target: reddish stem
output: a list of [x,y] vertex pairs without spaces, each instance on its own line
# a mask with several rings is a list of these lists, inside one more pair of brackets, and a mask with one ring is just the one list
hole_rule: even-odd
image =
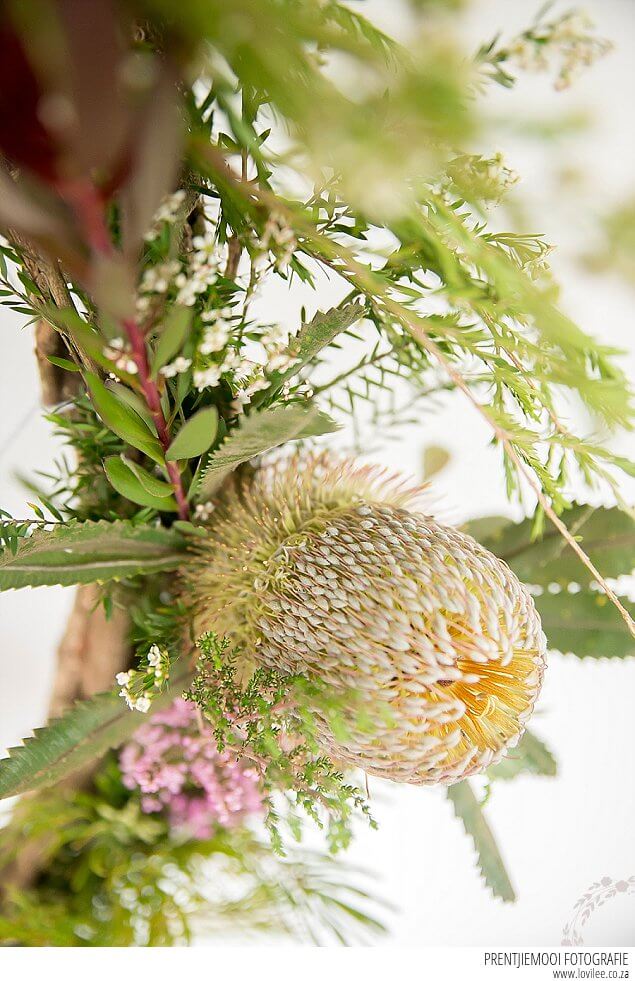
[[104,201],[92,182],[85,180],[58,182],[57,189],[60,195],[72,209],[84,234],[87,243],[92,251],[98,254],[105,255],[112,253],[113,249],[105,217],[105,208]]
[[[77,182],[68,184],[59,191],[73,209],[86,238],[87,243],[95,254],[107,256],[114,252],[106,222],[104,201],[92,183]],[[134,318],[123,318],[122,325],[130,344],[144,398],[150,411],[165,455],[171,443],[170,435],[161,404],[158,387],[151,376],[144,335]],[[178,465],[166,460],[165,467],[175,495],[179,518],[186,521],[189,517],[189,507]]]
[[[125,318],[122,323],[131,346],[133,358],[138,370],[138,375],[142,390],[156,427],[159,440],[165,453],[169,448],[171,441],[161,403],[158,389],[150,374],[144,337],[136,321],[131,318]],[[177,463],[166,461],[166,469],[174,490],[180,519],[187,520],[189,514],[189,508],[186,496],[184,491],[180,473]]]

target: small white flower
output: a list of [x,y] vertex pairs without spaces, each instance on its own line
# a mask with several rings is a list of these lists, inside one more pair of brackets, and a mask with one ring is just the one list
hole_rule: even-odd
[[201,521],[206,521],[210,517],[214,510],[215,506],[213,502],[209,501],[207,502],[198,504],[195,509],[194,514],[195,518]]
[[264,375],[257,377],[250,381],[244,390],[244,393],[250,396],[269,387],[269,382]]
[[159,264],[146,270],[143,277],[141,285],[141,289],[146,292],[161,294],[167,292],[173,277],[179,272],[180,266],[177,261]]
[[239,353],[234,349],[229,349],[225,355],[222,365],[222,370],[223,372],[235,370],[239,368],[241,364],[241,359]]
[[161,223],[166,222],[170,224],[174,222],[177,212],[186,199],[186,193],[183,189],[179,189],[172,194],[164,198],[154,216],[152,225],[149,230],[145,233],[144,238],[147,241],[153,241],[159,234]]
[[279,325],[271,325],[268,329],[266,334],[262,337],[261,341],[265,350],[269,350],[277,348],[281,346],[287,346],[289,339],[289,330],[278,324]]
[[105,357],[112,361],[117,361],[120,357],[125,345],[123,338],[113,338],[103,349],[103,353]]
[[194,371],[194,386],[200,391],[207,387],[213,387],[217,385],[221,377],[221,366],[214,364],[204,369]]
[[206,323],[216,323],[221,320],[231,317],[232,311],[228,306],[220,309],[214,309],[206,311],[201,314],[201,320]]
[[192,240],[193,251],[190,256],[190,261],[193,265],[204,263],[208,263],[212,262],[217,265],[217,257],[215,254],[218,249],[218,243],[215,237],[214,233],[208,232],[204,235],[197,235]]
[[133,674],[130,670],[125,672],[120,672],[116,674],[116,680],[118,684],[122,687],[126,687],[129,683]]
[[179,356],[172,362],[167,364],[160,369],[160,374],[167,378],[171,378],[188,370],[192,363],[191,359]]
[[186,306],[192,306],[196,303],[197,293],[192,282],[188,282],[183,286],[181,287],[177,296],[177,303]]
[[151,700],[148,696],[144,695],[136,699],[134,703],[134,709],[142,713],[147,713],[151,705]]
[[258,375],[249,381],[245,388],[236,393],[232,402],[231,406],[235,414],[241,414],[245,406],[249,404],[253,395],[260,391],[267,389],[269,386],[269,380],[262,375]]
[[268,369],[272,371],[285,371],[299,363],[299,359],[290,355],[289,351],[282,351],[270,357],[268,361]]
[[133,375],[138,373],[138,367],[136,363],[133,359],[129,358],[120,358],[116,363],[116,367],[125,372],[129,374]]
[[215,353],[222,350],[228,342],[230,335],[230,329],[228,325],[221,322],[218,322],[205,328],[203,339],[199,347],[199,351],[205,355]]
[[150,647],[147,658],[149,664],[155,667],[159,665],[161,662],[162,653],[159,647],[155,643]]

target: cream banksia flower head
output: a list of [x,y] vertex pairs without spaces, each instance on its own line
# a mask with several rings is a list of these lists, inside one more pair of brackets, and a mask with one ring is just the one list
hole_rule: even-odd
[[[346,737],[338,740],[316,704],[316,732],[321,748],[340,766],[359,766],[370,774],[413,784],[452,783],[487,768],[518,742],[541,687],[545,663],[545,639],[532,598],[507,565],[466,534],[441,524],[416,510],[422,493],[379,469],[334,462],[327,456],[297,457],[261,469],[249,478],[235,479],[217,503],[208,537],[197,539],[184,586],[194,603],[194,628],[199,635],[208,630],[227,636],[243,652],[249,667],[264,666],[319,681],[337,693],[353,692]],[[366,718],[363,726],[358,724],[360,698]]]

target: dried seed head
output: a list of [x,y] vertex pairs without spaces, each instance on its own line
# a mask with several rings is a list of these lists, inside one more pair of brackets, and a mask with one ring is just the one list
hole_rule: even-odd
[[[293,459],[259,471],[250,480],[234,481],[218,504],[208,538],[196,540],[194,559],[185,575],[187,593],[194,599],[194,625],[198,634],[210,629],[230,637],[252,662],[319,680],[341,693],[355,691],[344,742],[337,739],[316,705],[315,716],[319,739],[331,758],[392,780],[414,783],[451,783],[485,769],[518,741],[539,692],[544,671],[545,639],[531,596],[505,564],[464,533],[442,525],[413,509],[419,492],[380,470],[333,463],[325,456]],[[367,718],[360,726],[359,698]]]

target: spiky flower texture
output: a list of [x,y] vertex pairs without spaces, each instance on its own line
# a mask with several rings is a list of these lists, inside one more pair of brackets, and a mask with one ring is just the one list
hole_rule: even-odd
[[346,736],[336,738],[318,703],[313,707],[318,741],[333,760],[391,780],[417,784],[452,783],[485,769],[517,743],[540,690],[545,664],[545,639],[532,597],[507,566],[466,534],[440,524],[420,511],[421,492],[379,469],[334,462],[325,456],[294,457],[235,480],[219,500],[208,536],[197,540],[194,557],[185,577],[187,594],[194,599],[194,627],[199,634],[210,629],[229,638],[244,654],[246,664],[310,677],[337,693],[354,695],[345,711]]

